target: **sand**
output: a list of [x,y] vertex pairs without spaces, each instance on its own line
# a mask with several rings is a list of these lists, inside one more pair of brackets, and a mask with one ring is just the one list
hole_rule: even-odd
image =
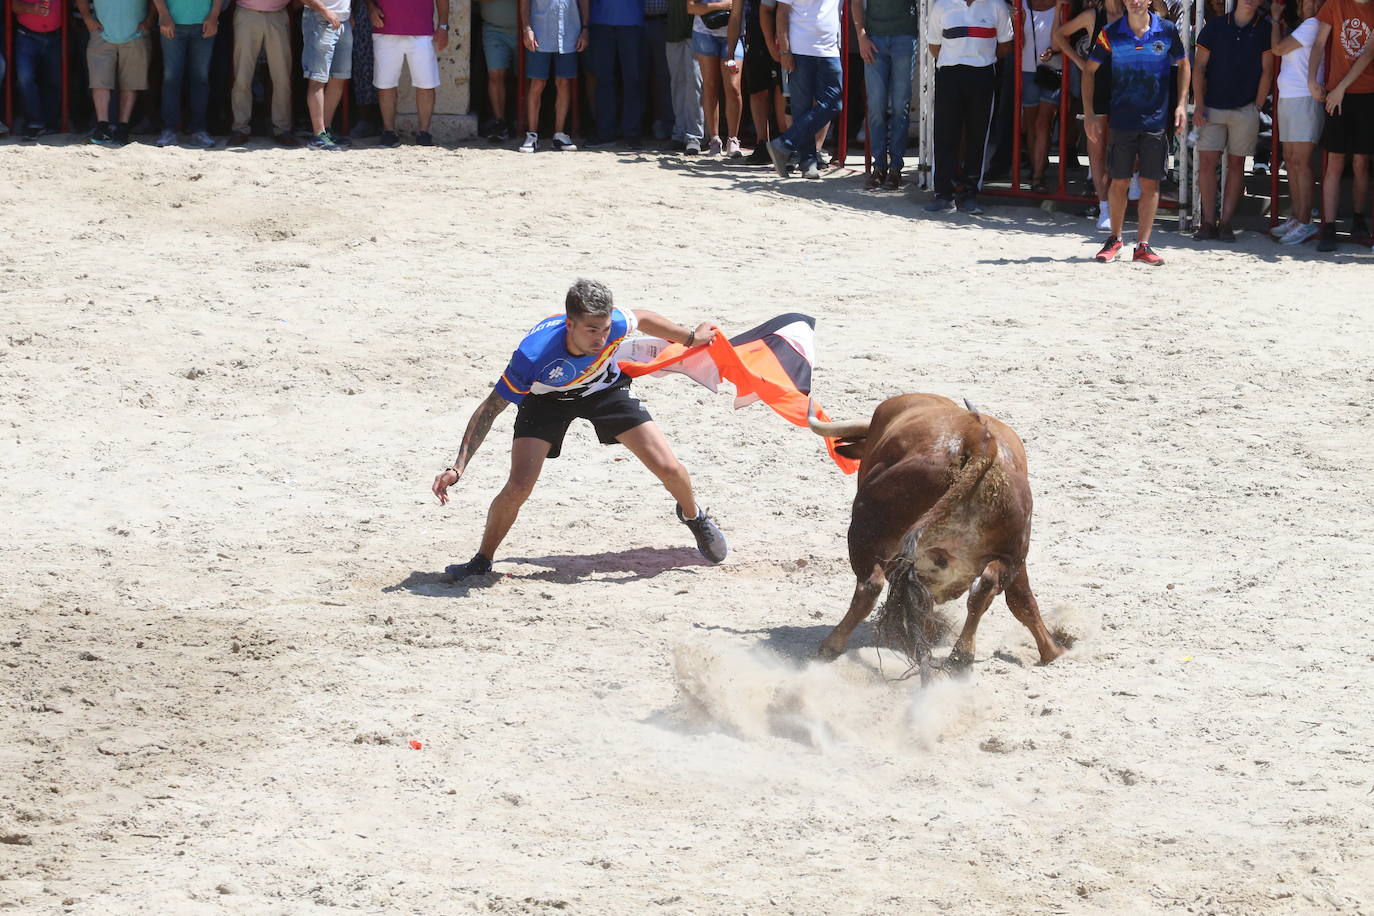
[[[645,154],[521,154],[490,149],[309,152],[0,147],[6,186],[0,205],[0,487],[6,507],[0,557],[0,907],[31,913],[843,913],[1372,912],[1374,903],[1370,567],[1374,334],[1368,321],[1369,256],[1318,257],[1245,233],[1236,245],[1202,247],[1160,230],[1164,269],[1088,263],[1099,239],[1078,216],[993,205],[985,217],[927,217],[907,196],[864,194],[859,176],[781,183],[766,171]],[[554,311],[577,275],[606,280],[620,304],[740,330],[787,310],[817,317],[816,394],[835,417],[866,415],[884,396],[915,390],[969,398],[1025,438],[1037,504],[1029,575],[1049,619],[1078,638],[1072,652],[1046,669],[1000,599],[984,620],[971,677],[930,687],[884,681],[867,626],[834,666],[809,660],[851,593],[844,540],[852,489],[810,433],[675,376],[636,383],[732,541],[726,564],[706,566],[656,482],[621,448],[604,448],[581,426],[546,472],[488,579],[453,587],[439,571],[472,555],[489,499],[504,479],[513,410],[502,415],[448,508],[428,491],[525,328]]]

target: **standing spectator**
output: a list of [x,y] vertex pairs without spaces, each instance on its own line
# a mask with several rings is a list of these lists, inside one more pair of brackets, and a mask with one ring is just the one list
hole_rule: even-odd
[[[791,175],[790,157],[795,153],[805,179],[820,178],[817,135],[840,113],[842,102],[842,68],[840,56],[840,0],[796,0],[790,3],[779,0],[776,27],[782,66],[790,75],[792,124],[783,134],[768,144],[770,156],[779,175],[785,178]],[[989,3],[1001,0],[980,0]]]
[[517,47],[517,19],[516,0],[480,0],[479,9],[482,20],[482,44],[487,70],[487,89],[492,115],[484,135],[492,142],[503,142],[510,139],[514,128],[507,116],[507,75],[514,66]]
[[551,75],[555,79],[556,91],[554,131],[552,142],[554,151],[577,149],[565,128],[572,101],[572,81],[577,75],[577,54],[587,47],[589,30],[587,26],[588,0],[520,0],[526,25],[523,40],[527,51],[526,74],[529,78],[527,97],[528,132],[520,151],[532,153],[538,151],[541,102],[545,87]]
[[916,9],[912,0],[854,0],[851,7],[860,55],[863,59],[867,100],[867,131],[873,158],[872,169],[865,186],[870,189],[884,187],[890,190],[900,190],[909,123],[909,111],[915,71],[917,35]]
[[304,0],[306,7],[302,15],[302,66],[307,83],[306,101],[313,137],[308,145],[315,149],[337,151],[343,145],[330,127],[351,75],[353,34],[350,0]]
[[[1259,129],[1259,112],[1269,92],[1273,63],[1269,30],[1256,16],[1259,0],[1238,0],[1233,12],[1207,21],[1197,39],[1192,78],[1195,103],[1194,126],[1200,131],[1197,146],[1200,153],[1199,180],[1202,220],[1193,238],[1200,240],[1236,241],[1231,223],[1243,190],[1246,158],[1253,154]],[[1222,198],[1219,222],[1217,211],[1218,167],[1223,150],[1227,156],[1227,179]]]
[[[745,51],[743,74],[743,91],[747,94],[756,136],[756,146],[745,162],[754,165],[771,163],[766,144],[771,140],[770,118],[775,111],[780,132],[786,127],[784,100],[782,94],[782,72],[776,45],[763,30],[763,16],[764,4],[759,0],[734,0],[731,10],[731,30],[727,37],[727,44],[739,28],[739,19],[744,19]],[[770,18],[775,7],[770,7]]]
[[[1121,0],[1103,0],[1103,2],[1092,3],[1057,30],[1061,51],[1072,61],[1080,80],[1078,95],[1082,95],[1081,82],[1088,63],[1088,58],[1100,32],[1108,23],[1122,16]],[[1108,130],[1104,128],[1095,139],[1088,138],[1088,152],[1091,175],[1098,201],[1097,230],[1110,230],[1109,181],[1106,156]],[[1093,76],[1095,105],[1100,112],[1110,110],[1111,85],[1109,68],[1098,68]]]
[[671,139],[674,146],[683,149],[687,155],[699,155],[704,134],[702,100],[702,76],[692,48],[691,36],[694,17],[687,11],[686,0],[668,0],[665,39],[665,45],[674,117]]
[[[1308,79],[1312,96],[1325,101],[1327,117],[1320,143],[1327,153],[1322,183],[1322,223],[1317,250],[1327,252],[1337,250],[1335,223],[1337,218],[1341,183],[1347,155],[1353,157],[1354,195],[1352,236],[1365,239],[1370,233],[1365,211],[1369,201],[1369,158],[1374,152],[1374,69],[1354,66],[1357,60],[1371,51],[1370,37],[1374,30],[1374,7],[1369,0],[1328,0],[1317,13],[1318,27],[1308,65]],[[1331,50],[1324,85],[1317,80],[1326,52],[1329,37]]]
[[[713,156],[724,154],[726,158],[737,158],[741,156],[738,132],[742,114],[741,68],[744,55],[743,43],[739,38],[739,12],[732,14],[733,0],[687,0],[687,10],[694,15],[692,39],[693,47],[703,79],[702,100],[706,132],[709,137],[709,154]],[[724,90],[727,128],[727,141],[724,146],[719,135],[719,104],[722,86]],[[731,31],[732,16],[735,24]]]
[[183,82],[189,82],[189,120],[187,125],[191,144],[204,149],[214,148],[216,142],[207,131],[206,117],[209,95],[209,72],[223,0],[154,0],[159,18],[163,59],[163,78],[161,103],[162,131],[155,144],[160,148],[177,143],[180,121]]
[[366,0],[373,32],[374,76],[383,128],[379,141],[381,147],[395,147],[401,144],[395,129],[399,79],[403,64],[408,65],[411,82],[415,90],[417,121],[416,144],[422,146],[434,146],[430,129],[440,75],[437,53],[447,46],[449,27],[449,0]]
[[[1311,222],[1313,195],[1313,175],[1312,162],[1315,146],[1320,137],[1325,117],[1324,105],[1312,96],[1307,77],[1309,56],[1318,31],[1316,15],[1323,0],[1300,0],[1301,23],[1288,36],[1279,37],[1283,7],[1282,0],[1275,0],[1271,8],[1271,47],[1282,59],[1277,80],[1278,98],[1276,112],[1290,194],[1290,217],[1269,231],[1284,245],[1300,245],[1319,231]],[[1323,81],[1324,73],[1318,72],[1317,82]]]
[[14,0],[13,5],[17,21],[14,39],[14,77],[18,87],[24,119],[22,139],[31,142],[41,135],[57,133],[60,125],[60,91],[62,75],[62,42],[61,27],[66,6],[65,0]]
[[1023,18],[1023,44],[1020,65],[1022,79],[1021,90],[1021,108],[1031,165],[1031,189],[1034,193],[1048,194],[1043,174],[1047,167],[1051,132],[1058,113],[1062,82],[1062,58],[1057,56],[1054,38],[1058,23],[1058,0],[1029,0]]
[[[596,79],[596,105],[597,135],[591,146],[608,146],[620,136],[629,149],[641,148],[643,110],[643,49],[645,37],[643,0],[591,0],[589,62]],[[617,103],[617,66],[620,79],[619,105]]]
[[231,96],[233,122],[228,146],[242,146],[248,142],[251,134],[252,88],[260,53],[265,50],[272,87],[271,116],[273,135],[279,145],[289,148],[299,147],[300,143],[292,134],[291,77],[291,28],[287,10],[288,0],[237,0],[233,22],[233,82]]
[[[154,11],[147,0],[94,0],[94,11],[90,0],[77,0],[77,6],[90,35],[87,50],[88,75],[97,124],[90,138],[93,143],[128,143],[130,139],[129,122],[138,92],[147,89],[150,54],[149,34],[154,20]],[[117,109],[113,104],[113,93],[117,89],[119,93]]]
[[669,73],[666,54],[666,41],[668,10],[668,0],[644,0],[645,30],[644,56],[642,68],[650,93],[647,103],[652,119],[652,135],[655,140],[665,140],[670,137],[673,125],[673,115]]
[[[1141,190],[1138,205],[1138,240],[1133,259],[1157,267],[1165,262],[1148,244],[1159,199],[1159,183],[1165,172],[1168,143],[1165,130],[1171,119],[1174,131],[1181,134],[1186,121],[1185,108],[1191,68],[1175,25],[1150,11],[1150,0],[1126,0],[1126,15],[1105,27],[1100,33],[1083,80],[1085,124],[1090,140],[1103,131],[1102,116],[1094,96],[1096,69],[1110,67],[1112,94],[1107,116],[1111,131],[1109,151],[1111,234],[1094,259],[1105,264],[1116,259],[1122,247],[1121,238],[1132,176],[1138,172]],[[1170,119],[1171,79],[1176,67],[1177,102]]]
[[1011,50],[1014,32],[1009,10],[1002,0],[935,0],[927,30],[929,49],[936,62],[934,116],[934,193],[925,210],[932,213],[959,209],[972,215],[982,213],[975,196],[982,185],[986,146],[996,89],[995,61]]

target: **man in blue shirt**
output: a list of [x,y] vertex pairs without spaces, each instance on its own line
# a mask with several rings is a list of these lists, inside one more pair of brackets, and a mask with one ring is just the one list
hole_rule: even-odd
[[[1200,153],[1199,175],[1202,221],[1193,238],[1203,240],[1236,241],[1231,221],[1243,191],[1246,157],[1253,154],[1259,130],[1259,112],[1269,92],[1273,67],[1270,28],[1259,22],[1256,14],[1259,0],[1237,0],[1234,12],[1208,20],[1198,36],[1192,79],[1195,104],[1194,124],[1200,132],[1197,147]],[[1222,151],[1227,153],[1227,178],[1219,223],[1217,217],[1218,165]]]
[[[589,65],[596,77],[596,117],[597,135],[589,146],[602,147],[611,145],[619,135],[628,149],[636,150],[642,147],[642,123],[644,111],[644,86],[643,67],[646,44],[643,0],[590,0],[590,41],[587,52]],[[616,70],[620,75],[620,92],[617,98]]]
[[567,291],[564,315],[543,320],[526,335],[491,393],[470,418],[455,462],[435,477],[432,489],[442,505],[448,501],[447,490],[458,482],[496,417],[510,403],[518,404],[508,481],[491,503],[479,551],[468,563],[451,565],[445,571],[454,580],[490,572],[493,558],[537,480],[545,460],[558,457],[567,428],[577,417],[591,421],[602,444],[624,444],[661,482],[677,501],[677,516],[692,531],[702,555],[713,564],[724,560],[728,551],[727,540],[706,511],[696,503],[687,470],[675,456],[664,435],[641,402],[629,390],[630,380],[618,368],[615,353],[626,337],[638,327],[652,335],[691,347],[710,344],[719,329],[707,321],[691,332],[652,311],[615,309],[610,289],[597,281],[579,280]]
[[[1089,138],[1096,143],[1103,130],[1102,118],[1107,115],[1111,132],[1108,151],[1111,234],[1094,259],[1105,264],[1116,259],[1122,247],[1121,239],[1130,181],[1138,169],[1140,183],[1138,242],[1132,259],[1154,266],[1163,265],[1163,259],[1150,248],[1149,239],[1159,199],[1159,182],[1164,175],[1167,153],[1166,127],[1171,121],[1174,132],[1183,131],[1190,67],[1175,25],[1150,11],[1150,0],[1126,0],[1127,14],[1099,31],[1082,83],[1085,125]],[[1110,68],[1112,90],[1109,115],[1094,110],[1095,73],[1103,66]],[[1178,104],[1169,117],[1170,73],[1177,63]]]

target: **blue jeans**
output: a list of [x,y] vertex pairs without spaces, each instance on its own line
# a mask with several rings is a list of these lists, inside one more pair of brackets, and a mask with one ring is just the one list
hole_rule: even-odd
[[190,114],[187,132],[194,133],[206,130],[206,112],[209,95],[209,73],[215,38],[202,38],[203,24],[175,25],[175,38],[160,37],[163,56],[163,79],[161,105],[162,126],[164,130],[177,130],[181,120],[181,95],[184,78],[189,80],[189,100]]
[[60,30],[44,33],[34,32],[16,25],[14,40],[14,66],[26,127],[58,129],[60,122],[60,99],[62,46]]
[[[643,26],[612,26],[593,23],[590,27],[589,63],[596,76],[596,116],[598,140],[611,140],[619,133],[627,140],[639,140],[642,135],[644,77],[642,71],[644,57],[645,31]],[[621,104],[617,107],[615,69],[619,62],[621,82]],[[617,132],[617,112],[620,126]]]
[[800,165],[804,168],[817,160],[815,139],[818,131],[838,115],[842,107],[842,76],[840,57],[821,57],[796,54],[794,58],[795,68],[789,79],[790,100],[793,117],[793,124],[782,136],[785,145],[798,153]]
[[874,63],[865,65],[865,81],[867,96],[867,125],[875,170],[900,170],[904,167],[904,153],[908,139],[909,112],[915,68],[916,37],[908,35],[869,36],[878,51]]

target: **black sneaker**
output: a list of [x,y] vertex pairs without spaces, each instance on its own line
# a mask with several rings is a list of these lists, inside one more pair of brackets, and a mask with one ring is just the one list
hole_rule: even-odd
[[1318,237],[1318,242],[1316,247],[1319,252],[1333,252],[1337,250],[1337,245],[1336,232],[1334,223],[1322,223]]
[[500,121],[497,125],[492,135],[488,136],[491,142],[505,142],[511,140],[513,128],[512,125],[504,121]]
[[767,149],[766,143],[759,143],[754,149],[749,156],[744,159],[744,164],[749,165],[770,165],[772,161]]
[[122,122],[112,125],[111,138],[113,143],[119,145],[126,145],[131,142],[130,125]]
[[401,142],[398,133],[393,130],[384,130],[381,134],[378,141],[378,146],[386,148],[395,148],[400,146]]
[[450,565],[445,568],[445,572],[454,582],[472,576],[489,574],[492,570],[492,560],[479,552],[467,563]]
[[724,560],[728,553],[728,545],[724,535],[705,509],[698,505],[699,512],[697,518],[689,519],[684,517],[681,505],[676,505],[676,515],[693,533],[698,548],[703,557],[712,564],[718,564]]
[[432,135],[429,131],[419,131],[416,135],[416,146],[432,147],[436,144]]
[[352,139],[347,136],[338,135],[332,128],[326,128],[325,134],[327,133],[332,142],[338,147],[344,148],[353,146]]
[[100,121],[96,126],[89,138],[91,143],[96,144],[108,144],[114,139],[108,122]]
[[1369,237],[1369,225],[1365,214],[1356,211],[1353,215],[1351,236],[1354,238],[1361,239]]

